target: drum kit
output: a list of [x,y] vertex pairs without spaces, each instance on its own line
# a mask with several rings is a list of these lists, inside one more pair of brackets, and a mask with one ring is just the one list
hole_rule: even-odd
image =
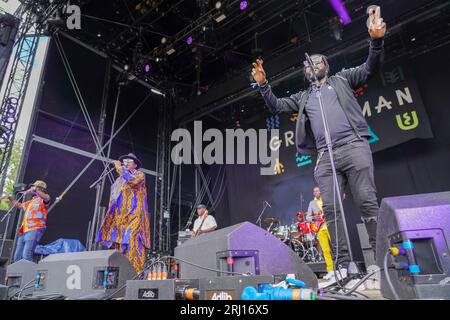
[[316,263],[324,260],[318,249],[319,244],[317,235],[320,225],[319,218],[313,217],[313,221],[306,221],[306,213],[299,212],[297,215],[298,222],[287,225],[281,225],[279,219],[275,218],[265,218],[263,221],[267,231],[289,246],[306,262]]

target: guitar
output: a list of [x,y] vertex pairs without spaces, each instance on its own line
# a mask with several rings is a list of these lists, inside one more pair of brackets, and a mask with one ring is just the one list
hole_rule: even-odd
[[314,216],[313,219],[314,220],[316,221],[315,224],[317,232],[319,231],[322,225],[325,221],[324,214],[323,215],[323,210],[322,210],[318,212],[317,215]]
[[208,215],[208,210],[206,210],[203,216],[202,221],[197,231],[193,233],[192,237],[196,237],[203,233],[201,229],[203,225],[203,224],[206,219]]

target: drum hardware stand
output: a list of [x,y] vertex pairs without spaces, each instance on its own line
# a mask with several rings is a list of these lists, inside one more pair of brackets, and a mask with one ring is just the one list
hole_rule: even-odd
[[303,208],[304,198],[302,193],[300,193],[300,212],[304,213],[303,212]]
[[261,228],[261,220],[265,210],[266,210],[267,207],[271,207],[269,203],[265,200],[264,200],[263,204],[263,208],[258,218],[255,223],[256,224],[258,224]]
[[[360,274],[359,268],[355,262],[352,249],[350,243],[349,233],[342,201],[342,195],[339,186],[334,159],[331,136],[330,135],[328,123],[324,110],[321,91],[321,87],[316,73],[314,64],[309,55],[305,52],[306,61],[305,65],[311,69],[312,77],[312,85],[317,87],[317,95],[324,128],[325,139],[327,147],[327,150],[329,154],[332,171],[334,186],[333,192],[336,193],[341,214],[344,231],[350,260],[347,269],[347,278],[342,281],[344,286],[352,280],[358,278]],[[337,229],[337,216],[335,222]],[[336,237],[336,243],[338,243],[338,239]]]
[[[10,222],[11,215],[14,208],[16,208],[14,204],[13,203],[11,207],[8,211],[3,217],[0,222],[1,223],[7,218],[5,229],[1,240],[0,257],[3,255],[4,246],[6,239],[7,234]],[[19,201],[20,202],[23,198],[25,194],[23,193],[21,193],[21,195],[17,201]]]

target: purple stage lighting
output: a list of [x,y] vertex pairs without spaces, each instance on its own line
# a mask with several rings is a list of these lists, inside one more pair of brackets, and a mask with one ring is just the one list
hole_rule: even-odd
[[193,43],[193,39],[192,36],[190,36],[186,39],[186,43],[189,45],[191,45]]
[[248,4],[248,2],[246,1],[241,1],[240,4],[240,10],[245,10],[247,8]]
[[149,73],[151,70],[151,65],[149,64],[145,64],[144,69],[145,73]]
[[351,19],[347,10],[342,0],[328,0],[329,3],[337,14],[342,20],[343,24],[346,25],[350,23],[351,21]]

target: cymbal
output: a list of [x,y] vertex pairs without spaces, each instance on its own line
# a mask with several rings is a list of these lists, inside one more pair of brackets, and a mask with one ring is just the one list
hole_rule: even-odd
[[274,218],[267,218],[263,219],[263,222],[266,224],[278,224],[281,222],[278,219]]

